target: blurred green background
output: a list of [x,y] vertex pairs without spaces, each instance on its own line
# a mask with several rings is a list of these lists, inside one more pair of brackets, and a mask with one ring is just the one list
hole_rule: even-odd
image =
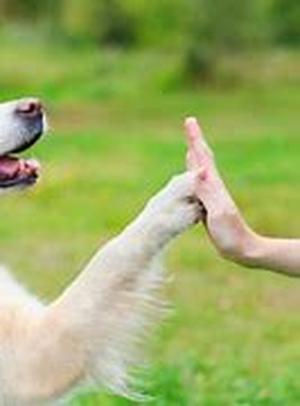
[[[184,144],[182,122],[186,115],[193,114],[200,118],[227,182],[251,225],[261,232],[272,235],[299,236],[300,224],[299,164],[300,54],[300,2],[296,0],[102,0],[0,0],[0,87],[2,100],[30,95],[40,96],[48,107],[52,132],[29,155],[36,155],[43,163],[43,179],[34,190],[1,200],[0,245],[1,259],[13,267],[19,278],[42,298],[52,299],[71,281],[98,246],[117,233],[140,211],[144,204],[173,174],[184,170]],[[167,291],[174,305],[175,312],[159,331],[150,349],[154,363],[143,376],[143,388],[154,397],[152,405],[206,405],[300,405],[300,323],[299,318],[300,298],[298,281],[262,271],[247,270],[219,259],[201,228],[197,227],[176,241],[169,250],[167,263],[175,277]],[[82,393],[70,401],[69,405],[128,405],[132,402],[101,393]]]

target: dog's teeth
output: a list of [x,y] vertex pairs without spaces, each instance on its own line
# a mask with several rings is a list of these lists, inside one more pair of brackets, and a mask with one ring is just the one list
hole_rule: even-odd
[[38,160],[34,159],[28,159],[30,160],[26,160],[28,161],[26,162],[28,166],[35,171],[39,171],[41,168],[41,166]]
[[22,159],[20,159],[19,162],[19,170],[20,172],[24,172],[26,169],[26,161]]

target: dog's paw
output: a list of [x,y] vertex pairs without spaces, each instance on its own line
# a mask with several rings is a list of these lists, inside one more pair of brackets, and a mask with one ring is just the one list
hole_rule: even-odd
[[200,221],[204,215],[204,209],[200,202],[195,195],[195,184],[197,174],[193,172],[187,172],[173,177],[166,187],[150,201],[149,206],[152,212],[160,221],[172,234],[176,234],[180,233],[192,225]]

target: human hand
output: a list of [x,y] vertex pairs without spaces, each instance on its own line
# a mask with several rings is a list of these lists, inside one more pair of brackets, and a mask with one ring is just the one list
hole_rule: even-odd
[[186,163],[189,170],[198,172],[195,191],[197,196],[204,206],[206,213],[204,223],[208,231],[210,237],[213,243],[222,256],[241,262],[246,262],[251,255],[252,246],[255,246],[256,235],[247,225],[230,195],[218,171],[213,154],[204,137],[201,129],[196,119],[191,117],[186,119],[185,126],[188,148]]

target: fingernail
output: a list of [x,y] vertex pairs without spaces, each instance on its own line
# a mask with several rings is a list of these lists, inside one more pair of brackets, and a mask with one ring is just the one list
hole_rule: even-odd
[[187,117],[185,120],[185,125],[187,126],[194,125],[196,124],[197,126],[197,120],[196,118],[191,116],[192,117]]

